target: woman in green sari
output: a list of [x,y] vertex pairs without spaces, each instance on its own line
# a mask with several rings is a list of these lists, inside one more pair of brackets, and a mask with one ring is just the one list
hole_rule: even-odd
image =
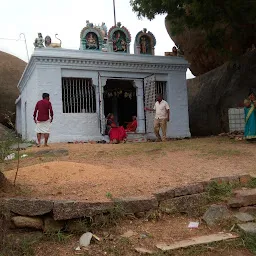
[[246,99],[244,102],[245,123],[245,127],[244,136],[246,140],[255,140],[256,138],[256,118],[255,101],[255,97],[254,93],[252,93],[249,95],[249,99]]

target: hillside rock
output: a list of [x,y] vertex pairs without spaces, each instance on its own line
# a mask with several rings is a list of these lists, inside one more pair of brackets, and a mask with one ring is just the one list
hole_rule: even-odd
[[6,53],[0,51],[0,92],[1,90],[0,99],[0,123],[6,124],[5,123],[4,117],[3,115],[9,112],[13,113],[14,111],[15,113],[15,101],[18,97],[19,96],[19,92],[17,88],[17,85],[19,81],[26,66],[26,63],[20,59],[16,57]]
[[[229,60],[228,55],[224,55],[220,53],[219,49],[209,49],[207,46],[206,35],[203,31],[196,29],[186,29],[183,33],[174,36],[171,32],[171,24],[168,20],[168,16],[167,15],[165,22],[166,29],[172,39],[176,45],[181,47],[184,52],[184,56],[190,64],[190,69],[194,76],[198,76],[206,73],[222,65]],[[227,50],[232,52],[235,56],[239,56],[246,52],[247,49],[252,46],[254,35],[248,31],[247,36],[240,42],[235,41],[232,35],[235,32],[230,29],[226,33],[225,38],[222,40],[225,41],[225,47]]]
[[238,107],[243,105],[243,99],[247,97],[249,92],[249,88],[256,87],[256,50],[253,50],[240,57],[237,61],[228,62],[221,66],[203,75],[197,77],[193,79],[187,80],[188,94],[189,108],[190,128],[192,135],[197,136],[215,135],[220,133],[229,131],[228,114],[228,108]]

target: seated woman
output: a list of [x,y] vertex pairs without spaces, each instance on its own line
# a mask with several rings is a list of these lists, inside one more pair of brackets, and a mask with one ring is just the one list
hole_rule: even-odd
[[133,116],[132,119],[133,121],[128,123],[126,128],[125,131],[128,132],[136,132],[137,127],[138,125],[137,121],[137,117],[135,116]]
[[110,141],[110,143],[116,144],[120,142],[126,142],[126,138],[127,136],[125,131],[123,127],[122,126],[118,127],[115,122],[114,120],[114,116],[111,112],[110,114],[108,114],[107,118],[106,131],[106,135],[109,135]]
[[255,106],[256,102],[255,101],[251,102],[249,99],[245,99],[247,100],[244,100],[244,104],[245,122],[245,126],[244,135],[245,139],[251,141],[256,139],[256,119]]

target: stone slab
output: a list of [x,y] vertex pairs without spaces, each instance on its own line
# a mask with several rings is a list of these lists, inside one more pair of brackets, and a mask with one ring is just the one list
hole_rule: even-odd
[[243,206],[244,202],[245,201],[241,198],[232,198],[227,202],[229,203],[227,203],[229,207],[234,208],[239,208]]
[[25,216],[36,216],[43,215],[52,211],[53,209],[53,201],[48,200],[32,199],[26,199],[13,198],[9,199],[6,199],[6,205],[9,210],[14,213]]
[[205,189],[203,184],[201,183],[195,183],[197,184],[193,184],[180,187],[176,188],[175,189],[175,197],[178,197],[187,195],[191,195],[205,192]]
[[243,222],[249,222],[254,221],[255,218],[251,215],[247,213],[239,212],[234,215],[238,221]]
[[39,230],[43,229],[43,220],[39,218],[35,217],[28,217],[20,216],[11,217],[14,224],[17,228],[30,228]]
[[202,215],[201,208],[207,205],[208,203],[207,195],[206,193],[202,193],[200,194],[190,195],[178,197],[160,202],[159,206],[160,210],[169,214],[180,213],[185,213],[191,216],[198,216]]
[[100,202],[92,203],[88,202],[68,201],[56,201],[55,203],[54,201],[53,212],[53,216],[54,220],[65,220],[79,218],[87,217],[91,217],[101,213],[109,212],[109,211],[114,209],[114,203],[112,202]]
[[239,212],[242,212],[247,213],[255,217],[256,217],[256,206],[249,206],[247,207],[243,207],[239,209]]
[[155,246],[163,251],[175,250],[192,246],[205,244],[217,242],[226,240],[235,239],[239,237],[239,236],[234,234],[228,233],[217,233],[215,234],[202,236],[175,242],[169,245],[165,244],[158,244]]
[[159,201],[168,200],[166,199],[174,198],[175,196],[175,192],[174,188],[163,188],[157,191],[153,194],[157,199]]
[[145,212],[150,210],[154,210],[158,208],[158,202],[156,198],[157,197],[133,197],[131,198],[121,198],[115,199],[115,202],[116,206],[120,207],[124,213],[125,214],[132,214],[141,212]]
[[231,218],[232,216],[228,209],[226,205],[211,205],[208,209],[203,216],[203,220],[207,223],[208,226],[212,226],[217,224],[221,222]]
[[252,189],[237,190],[233,193],[235,193],[235,197],[231,199],[228,203],[229,206],[235,208],[246,206],[256,205],[256,188]]
[[238,224],[238,227],[244,232],[250,234],[256,234],[256,223],[252,222],[247,222],[249,223]]

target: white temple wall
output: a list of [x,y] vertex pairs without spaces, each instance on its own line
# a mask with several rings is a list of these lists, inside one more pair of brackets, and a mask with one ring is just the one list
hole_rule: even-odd
[[[49,67],[40,67],[38,70],[38,82],[40,94],[46,92],[50,94],[50,98],[52,105],[54,113],[54,117],[51,129],[50,142],[59,142],[78,141],[97,140],[101,140],[101,135],[99,131],[98,116],[97,112],[95,113],[63,113],[62,92],[62,77],[72,77],[93,78],[93,84],[95,84],[95,80],[97,76],[97,72],[87,72],[83,70],[68,70],[64,69],[62,70],[60,66],[51,66]],[[97,102],[96,106],[99,104]]]
[[21,112],[21,118],[16,119],[21,123],[17,125],[22,127],[20,132],[22,136],[23,139],[29,140],[33,140],[37,137],[36,136],[34,129],[35,129],[35,124],[33,118],[33,114],[36,102],[38,101],[38,96],[37,75],[37,70],[35,69],[31,74],[26,84],[21,93],[20,106],[20,110],[19,108],[19,104],[17,104],[17,107],[20,114]]

